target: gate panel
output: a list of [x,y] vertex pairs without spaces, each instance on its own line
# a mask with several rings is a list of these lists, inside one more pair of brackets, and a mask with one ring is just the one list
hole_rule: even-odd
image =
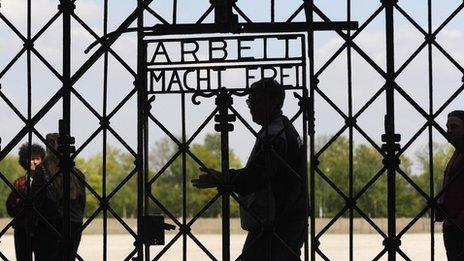
[[[213,168],[226,173],[223,182],[227,182],[229,168],[239,168],[237,158],[229,148],[229,132],[240,126],[245,133],[249,132],[254,140],[258,132],[250,124],[249,113],[243,110],[244,101],[241,97],[246,95],[250,84],[262,75],[280,71],[281,79],[288,77],[284,68],[293,73],[296,82],[285,84],[288,96],[294,89],[300,98],[307,94],[305,90],[305,44],[304,35],[259,35],[172,39],[164,38],[146,39],[147,54],[148,100],[150,104],[149,119],[149,129],[154,128],[153,135],[166,137],[149,156],[150,163],[149,172],[153,169],[147,188],[149,201],[148,205],[155,204],[155,212],[168,216],[180,229],[164,247],[154,252],[154,259],[173,256],[168,252],[182,239],[183,258],[190,257],[188,249],[199,247],[205,254],[205,258],[224,260],[240,258],[237,251],[241,246],[231,242],[230,228],[237,231],[237,225],[230,226],[230,204],[234,205],[232,210],[237,216],[237,196],[219,187],[218,192],[197,190],[190,185],[190,180],[200,175],[198,168],[209,169]],[[207,244],[201,240],[201,235],[194,234],[202,227],[195,228],[197,223],[203,224],[201,217],[221,212],[222,253],[212,252]],[[242,49],[259,48],[280,42],[280,48],[276,49],[285,57],[285,61],[277,56],[270,57],[265,48],[261,58],[243,58],[230,47],[236,48],[245,42],[253,46]],[[161,182],[172,184],[171,193],[179,195],[175,201],[162,201],[168,198]],[[298,126],[306,126],[306,118],[301,116],[305,109],[298,107],[292,121],[305,120]],[[170,117],[166,117],[163,105],[157,106],[157,101],[162,104],[169,100],[171,105],[181,103],[171,109]],[[194,142],[204,136],[205,148],[211,150],[213,154],[201,150],[203,146]],[[180,120],[180,125],[169,119],[175,114]],[[193,51],[210,46],[209,53]],[[220,135],[204,134],[205,131],[217,131]],[[289,40],[294,48],[290,54],[287,46]],[[175,55],[188,48],[188,55]],[[221,54],[220,63],[215,61],[217,53]],[[244,142],[243,132],[237,142]],[[166,96],[179,96],[176,100]],[[193,80],[185,80],[193,74]],[[203,103],[209,106],[205,111]],[[175,133],[182,133],[177,138]],[[180,108],[176,113],[175,107]],[[197,202],[191,200],[195,197]],[[196,116],[200,112],[201,117]]]
[[[86,260],[99,259],[129,259],[137,254],[136,249],[124,250],[115,253],[114,249],[119,247],[114,240],[109,240],[108,231],[117,231],[131,237],[133,242],[138,241],[136,216],[138,208],[136,192],[138,183],[143,187],[143,183],[136,180],[138,167],[137,162],[143,162],[142,154],[137,154],[137,105],[136,88],[134,84],[137,73],[136,60],[130,61],[121,50],[110,48],[111,44],[88,55],[83,51],[94,41],[101,41],[100,35],[113,30],[111,24],[115,21],[106,1],[102,2],[101,9],[87,3],[63,0],[59,1],[31,1],[2,1],[1,11],[2,26],[24,42],[24,47],[1,67],[1,83],[9,90],[2,94],[2,106],[6,106],[15,115],[7,118],[23,120],[24,127],[12,135],[8,134],[3,140],[1,154],[2,164],[8,153],[15,155],[14,148],[26,141],[45,144],[51,153],[59,157],[62,164],[64,199],[62,209],[64,226],[55,226],[55,233],[63,237],[63,250],[69,255],[69,244],[71,235],[69,213],[70,179],[77,175],[74,165],[86,173],[86,183],[87,211],[82,230],[86,235],[82,241],[80,250],[77,258]],[[45,140],[45,134],[58,131],[61,137],[59,150]],[[5,194],[10,194],[12,181],[22,173],[2,173],[5,184],[11,186]],[[24,4],[26,26],[20,26],[23,24],[16,14],[22,10],[14,4]],[[26,79],[23,84],[16,84],[8,79],[7,74]],[[7,255],[1,254],[4,260],[14,260],[14,249],[10,247]],[[134,119],[132,127],[118,123],[123,117]],[[18,65],[27,68],[22,76],[11,69]],[[18,96],[18,90],[25,90],[18,103],[11,101],[11,97]],[[137,17],[133,14],[120,28],[126,27]],[[2,236],[11,226],[11,222],[2,227]],[[130,79],[125,86],[121,77]],[[108,88],[116,82],[120,88]],[[21,57],[25,57],[26,64],[20,64]],[[109,40],[113,43],[120,35]],[[52,84],[54,79],[58,79],[59,83]],[[134,195],[129,198],[123,194]],[[133,51],[138,46],[135,42]],[[102,74],[99,78],[95,72]],[[89,158],[83,161],[81,157]],[[100,236],[91,236],[96,233]],[[50,231],[54,230],[48,225]]]
[[[461,108],[464,72],[460,50],[463,2],[458,1],[436,4],[431,1],[416,3],[392,0],[360,4],[355,1],[339,1],[337,5],[322,1],[260,1],[259,5],[248,1],[171,1],[137,0],[118,3],[105,0],[94,3],[82,0],[2,0],[0,8],[0,36],[3,40],[0,52],[0,117],[5,120],[0,135],[0,195],[6,195],[15,190],[12,183],[25,172],[14,164],[17,147],[26,142],[44,144],[62,163],[64,201],[61,212],[68,217],[72,178],[80,176],[73,168],[74,164],[86,173],[87,217],[82,228],[85,233],[99,233],[97,255],[85,256],[79,251],[79,259],[156,259],[168,256],[173,242],[179,242],[183,260],[192,258],[190,250],[194,248],[205,254],[200,258],[229,260],[242,244],[231,244],[231,234],[239,225],[227,223],[238,207],[234,193],[198,192],[189,183],[191,178],[198,176],[197,166],[221,168],[225,174],[230,167],[241,167],[229,149],[240,143],[239,133],[246,133],[250,149],[257,132],[247,116],[244,89],[214,89],[214,83],[231,80],[240,88],[247,84],[215,73],[212,84],[205,81],[209,71],[203,71],[196,85],[206,88],[201,91],[179,89],[183,77],[168,79],[164,93],[176,93],[177,101],[162,98],[163,94],[150,89],[150,72],[144,39],[150,33],[157,39],[183,41],[185,56],[176,63],[174,58],[164,64],[185,69],[197,66],[202,57],[195,57],[195,44],[181,34],[237,34],[273,32],[283,34],[302,31],[306,47],[301,88],[296,88],[303,100],[291,99],[295,114],[301,113],[295,122],[308,149],[309,167],[308,171],[311,212],[308,238],[302,256],[303,260],[338,259],[327,243],[336,227],[341,224],[347,228],[344,245],[344,259],[357,260],[364,253],[354,251],[361,238],[356,231],[365,224],[374,234],[377,248],[368,253],[368,259],[417,259],[411,233],[425,223],[430,234],[430,259],[439,259],[443,253],[441,237],[436,237],[441,228],[430,218],[444,210],[436,204],[442,193],[442,172],[451,149],[443,144],[448,137],[444,128],[447,111]],[[142,218],[155,213],[163,213],[179,230],[168,236],[165,247],[148,247],[143,244],[149,227]],[[221,252],[214,251],[199,234],[202,217],[211,214],[221,215]],[[63,218],[64,226],[54,229],[47,218],[41,218],[47,230],[64,238],[64,250],[68,254],[71,234],[69,218]],[[129,237],[132,246],[116,254],[117,242],[109,240],[109,232],[116,228]],[[158,200],[160,182],[171,184],[181,194],[174,200],[165,203]],[[153,159],[152,142],[162,135],[169,137],[160,147],[171,152]],[[165,121],[172,120],[163,111],[175,104],[179,126],[172,128]],[[46,133],[59,132],[63,139],[59,150],[46,141]],[[244,37],[241,61],[248,62],[254,45]],[[0,228],[0,238],[10,238],[12,219],[7,218]],[[221,59],[222,41],[213,43],[218,72],[222,70]],[[206,132],[213,132],[213,120],[217,114],[220,136],[206,136]],[[0,259],[13,259],[12,254],[0,246]],[[194,110],[203,110],[203,116],[190,123]],[[225,115],[235,115],[234,131],[227,130],[232,120]],[[263,57],[260,66],[274,63],[271,57]],[[80,250],[97,246],[84,240]],[[217,161],[207,162],[210,154],[217,156]],[[202,195],[199,205],[191,199]],[[286,99],[294,93],[289,86]],[[330,137],[320,138],[321,133],[329,133]],[[420,158],[410,156],[420,150]],[[413,37],[420,39],[413,43],[407,41]],[[176,35],[177,40],[163,35]],[[323,44],[330,37],[332,44]],[[199,66],[209,67],[210,61]],[[406,208],[405,201],[414,206]],[[353,22],[359,21],[358,29]]]

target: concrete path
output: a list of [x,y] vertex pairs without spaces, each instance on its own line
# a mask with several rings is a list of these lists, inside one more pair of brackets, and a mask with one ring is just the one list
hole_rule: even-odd
[[[430,234],[411,234],[403,236],[401,248],[408,256],[412,260],[431,260],[431,239]],[[354,237],[354,260],[371,260],[382,250],[382,242],[381,238],[373,234],[356,234]],[[321,240],[321,250],[332,260],[348,260],[349,247],[348,246],[349,239],[347,234],[327,234]],[[108,238],[108,260],[124,260],[133,249],[133,238],[126,235],[110,235]],[[86,260],[103,260],[103,237],[100,235],[83,235],[82,241],[79,250],[79,254]],[[221,237],[217,234],[200,234],[197,239],[204,244],[218,260],[221,260]],[[187,250],[188,260],[196,261],[203,260],[210,260],[208,256],[189,238],[187,239],[188,245]],[[5,235],[0,242],[0,251],[10,260],[15,260],[13,238],[11,235]],[[179,238],[163,256],[160,260],[182,260],[182,238]],[[246,235],[231,235],[231,257],[234,258],[238,256]],[[442,234],[435,234],[435,260],[446,260],[443,245]],[[151,247],[152,258],[161,251],[162,247]],[[174,236],[166,235],[166,244]],[[385,256],[380,260],[387,260]],[[397,260],[404,260],[399,256]]]

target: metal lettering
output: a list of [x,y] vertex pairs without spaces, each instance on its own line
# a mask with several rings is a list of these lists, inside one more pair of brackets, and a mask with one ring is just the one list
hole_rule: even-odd
[[152,63],[155,63],[156,61],[157,55],[164,55],[167,62],[171,62],[171,61],[170,57],[169,57],[165,47],[163,43],[163,42],[160,41],[158,44],[157,48],[156,48],[153,56],[151,60]]
[[182,91],[184,91],[183,90],[180,78],[178,74],[178,71],[174,70],[172,73],[172,75],[170,81],[168,85],[167,91],[172,91],[172,87],[175,83],[176,84],[179,86],[179,90]]
[[251,50],[251,46],[242,46],[242,42],[253,42],[252,40],[244,39],[238,39],[237,44],[237,50],[238,60],[243,59],[248,59],[250,60],[255,58],[251,56],[247,57],[243,57],[242,52],[244,50]]
[[[196,61],[198,62],[199,60],[196,54],[198,51],[200,47],[198,43],[199,42],[191,41],[182,41],[181,44],[181,61],[184,62],[186,61],[186,56],[187,54],[191,54],[194,59],[194,61]],[[192,44],[194,45],[194,49],[192,50],[186,50],[186,45],[188,44]]]
[[[224,40],[210,40],[209,43],[209,56],[210,60],[215,61],[221,61],[226,60],[228,56],[227,47],[228,46],[226,41]],[[217,51],[222,51],[222,57],[216,58],[213,53],[214,52],[219,52]],[[216,47],[215,48],[214,43],[220,43],[223,45],[219,47]]]
[[[210,76],[210,70],[208,69],[204,69],[206,70],[197,70],[197,87],[198,89],[202,89],[201,87],[201,83],[204,82],[208,83],[207,84],[207,90],[209,90],[211,89]],[[206,71],[206,77],[202,77],[201,74],[202,71]]]

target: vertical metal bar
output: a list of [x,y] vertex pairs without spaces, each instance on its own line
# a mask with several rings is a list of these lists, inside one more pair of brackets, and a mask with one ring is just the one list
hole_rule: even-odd
[[303,0],[305,4],[305,10],[306,22],[309,24],[307,34],[308,48],[310,87],[309,92],[310,106],[309,119],[312,129],[309,130],[310,136],[310,198],[310,231],[311,247],[310,260],[316,260],[316,248],[318,248],[318,242],[316,242],[315,219],[315,166],[317,159],[315,156],[315,138],[314,109],[314,104],[315,96],[314,98],[315,89],[317,84],[317,80],[315,76],[314,65],[314,31],[312,26],[314,17],[313,8],[313,0]]
[[[143,101],[143,107],[142,109],[144,113],[143,116],[143,134],[141,138],[142,139],[143,151],[139,152],[138,153],[137,163],[138,162],[143,159],[143,163],[141,171],[143,173],[142,177],[139,177],[140,181],[138,181],[140,188],[140,193],[139,197],[141,197],[140,202],[141,200],[140,211],[145,215],[149,215],[149,198],[148,196],[151,191],[151,186],[148,182],[149,176],[149,137],[148,112],[148,107],[146,103],[148,101],[146,75],[145,66],[143,66],[143,71],[142,75],[144,78],[142,79],[143,83],[142,89],[141,89]],[[150,260],[150,252],[149,246],[145,246],[145,260]],[[144,43],[143,48],[143,60],[144,64],[147,61],[146,46]],[[139,251],[139,255],[143,253],[143,246],[141,243]],[[141,227],[142,234],[139,232],[139,237],[143,236],[143,227]]]
[[[309,203],[308,178],[308,161],[307,163],[308,155],[308,122],[308,114],[310,109],[308,106],[311,104],[304,104],[305,107],[303,111],[303,137],[304,155],[305,163],[303,177],[304,198],[305,210],[304,233],[305,237],[304,244],[304,260],[307,261],[309,260],[309,255],[308,232],[308,215],[311,209],[308,209]],[[303,65],[302,72],[302,81],[304,86],[303,91],[303,97],[304,101],[309,101],[308,93],[308,89],[306,73],[307,72],[306,53],[307,55],[305,39],[307,38],[303,37],[301,38],[302,54]]]
[[[30,122],[32,115],[32,80],[31,57],[30,45],[26,52],[27,58],[26,56],[27,62],[27,100],[27,118]],[[29,191],[31,182],[31,178],[30,167],[32,155],[32,133],[31,129],[28,133],[28,141],[29,145],[28,150],[29,156],[27,170],[26,172],[27,184],[26,188],[28,193],[30,193]],[[32,243],[31,239],[32,231],[31,221],[29,218],[30,215],[26,215],[26,230],[27,236],[26,249],[28,256],[32,256]],[[30,44],[31,38],[31,0],[27,0],[27,39]]]
[[[26,54],[27,54],[27,95],[28,93],[27,102],[28,105],[27,110],[27,114],[28,120],[30,120],[32,115],[31,111],[32,103],[32,84],[31,73],[32,75],[31,66],[31,51],[30,46],[28,46]],[[27,0],[27,40],[30,44],[31,38],[31,0]],[[29,134],[28,141],[30,145],[31,143],[31,136],[32,132],[30,130],[28,134]],[[30,150],[28,155],[32,156]],[[30,147],[29,145],[29,149],[31,149]],[[29,159],[29,163],[30,165],[30,161]]]
[[[347,68],[348,100],[348,116],[351,122],[353,115],[353,104],[352,93],[353,95],[352,86],[352,58],[351,47],[352,46],[348,45],[347,50]],[[351,201],[353,198],[353,157],[354,151],[353,130],[353,126],[354,125],[350,124],[348,129],[349,133],[349,200]],[[349,259],[350,261],[354,260],[353,247],[354,249],[353,234],[353,213],[353,209],[354,203],[353,201],[349,211]],[[351,20],[351,0],[347,0],[347,21],[350,22]],[[347,35],[350,39],[351,35],[351,32],[352,31],[348,30]]]
[[[228,193],[223,193],[222,197],[222,259],[224,261],[230,261],[230,198]],[[224,184],[229,184],[230,180],[229,171],[229,134],[227,129],[223,127],[221,131],[221,168],[222,176]],[[219,113],[220,117],[224,120],[221,124],[227,124],[228,108],[227,104],[220,104],[219,102],[218,106],[220,106]],[[224,89],[219,95],[217,99],[221,99],[224,103],[226,98],[230,98],[230,105],[232,105],[232,99]]]
[[177,24],[177,9],[178,3],[177,5],[177,0],[173,0],[173,24]]
[[70,104],[71,106],[70,95],[72,86],[70,81],[71,75],[71,13],[73,12],[74,4],[71,0],[60,0],[63,13],[63,85],[64,89],[63,96],[63,120],[60,127],[61,149],[62,157],[63,161],[60,166],[63,177],[63,243],[64,241],[63,251],[64,255],[63,260],[70,260],[70,245],[71,241],[70,224],[70,177],[71,169],[70,146],[70,140],[68,139],[70,136]]
[[[143,15],[143,10],[141,10],[137,17],[137,75],[135,81],[137,92],[137,108],[138,106],[137,115],[137,157],[136,161],[137,177],[137,228],[138,238],[135,243],[137,250],[138,260],[143,260],[144,254],[142,239],[144,235],[144,225],[142,221],[142,218],[146,211],[145,204],[145,198],[146,170],[144,167],[147,162],[146,148],[148,144],[148,139],[146,135],[148,131],[146,108],[147,95],[146,92],[145,64],[146,60],[146,49],[143,40],[143,26],[144,22]],[[149,247],[146,247],[146,252],[145,260],[149,260]],[[142,6],[143,0],[137,0],[138,7]]]
[[395,79],[394,56],[394,0],[387,0],[383,2],[385,6],[386,24],[386,64],[387,68],[386,81],[386,107],[385,130],[386,153],[387,161],[387,184],[388,194],[387,198],[388,206],[388,240],[386,241],[386,245],[388,252],[388,261],[394,261],[396,258],[396,249],[394,244],[396,237],[396,209],[395,202],[396,194],[395,181],[396,167],[394,163],[395,153],[395,142],[394,137],[395,133],[394,108],[394,83]]
[[274,23],[275,21],[275,0],[271,0],[271,23]]
[[[186,186],[187,182],[187,171],[186,152],[184,149],[182,152],[182,189],[183,193],[182,202],[182,223],[184,227],[187,225],[187,219],[186,221],[187,211],[187,190]],[[186,108],[185,106],[186,100],[184,91],[181,95],[181,100],[182,134],[182,145],[186,144]],[[183,261],[187,260],[187,235],[184,230],[183,237]]]
[[[434,188],[434,172],[433,151],[434,153],[433,144],[433,128],[431,124],[428,127],[429,140],[428,144],[429,150],[429,174],[430,172],[429,181],[429,194],[432,199],[435,195]],[[433,49],[432,42],[428,42],[428,60],[429,94],[429,115],[433,115],[433,60],[433,55],[432,53]],[[435,214],[435,210],[432,206],[431,211],[431,218],[430,222],[431,236],[431,260],[434,260],[435,252],[435,232],[434,218]],[[432,33],[432,1],[428,0],[428,34],[431,35]]]
[[[102,198],[106,203],[107,197],[107,135],[107,128],[105,127],[102,131],[103,138],[102,159]],[[107,95],[108,73],[108,51],[104,51],[104,59],[103,92],[103,118],[106,122],[107,112]],[[108,216],[108,212],[107,208],[108,204],[104,204],[103,213],[103,260],[108,260],[108,233],[107,235],[108,228],[108,224],[107,220]],[[108,0],[104,0],[103,21],[103,35],[107,35],[108,23]]]

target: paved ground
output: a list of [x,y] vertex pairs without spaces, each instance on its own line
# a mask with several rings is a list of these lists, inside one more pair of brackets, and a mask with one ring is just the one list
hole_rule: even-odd
[[[411,260],[431,260],[431,239],[429,234],[410,234],[403,237],[401,247]],[[372,234],[356,234],[354,237],[354,260],[371,260],[382,250],[382,239]],[[321,241],[321,250],[332,260],[348,260],[348,234],[327,234]],[[130,236],[124,235],[110,235],[108,238],[108,260],[123,260],[133,249],[133,240]],[[84,235],[82,241],[79,251],[80,255],[86,260],[102,260],[102,253],[103,237],[100,235]],[[221,235],[213,234],[198,235],[198,239],[207,247],[218,260],[221,260]],[[0,242],[0,251],[10,260],[14,260],[14,252],[13,239],[11,235],[5,235]],[[182,237],[165,253],[160,260],[182,260]],[[210,260],[192,240],[188,238],[188,260]],[[231,235],[231,257],[237,257],[241,250],[245,235]],[[443,246],[442,235],[436,233],[435,242],[435,260],[446,260]],[[151,250],[153,257],[160,252],[162,247],[152,247]],[[172,237],[172,235],[167,235],[167,243]],[[386,260],[385,256],[380,260]],[[398,258],[398,260],[403,260],[403,258]]]

